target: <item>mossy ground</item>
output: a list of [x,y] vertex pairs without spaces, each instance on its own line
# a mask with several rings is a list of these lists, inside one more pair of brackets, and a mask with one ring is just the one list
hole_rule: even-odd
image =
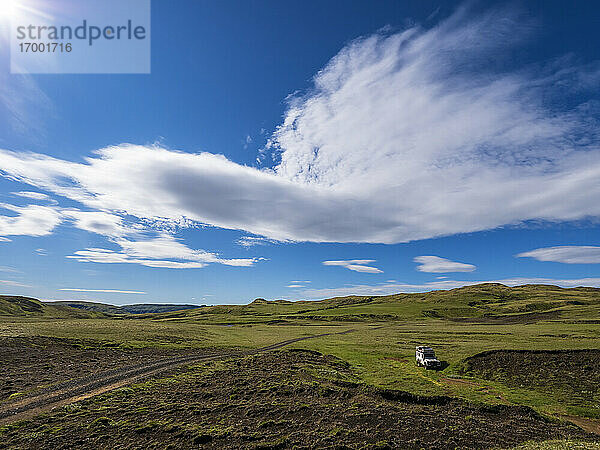
[[509,406],[487,407],[445,397],[419,397],[399,391],[379,389],[361,383],[349,364],[334,357],[303,351],[279,351],[258,355],[200,364],[178,371],[167,377],[157,378],[84,401],[36,418],[0,429],[0,441],[9,447],[43,448],[108,447],[151,448],[187,448],[203,446],[213,448],[420,448],[495,448],[500,441],[506,448],[532,440],[568,439],[591,443],[595,439],[575,426],[545,419],[528,408]]

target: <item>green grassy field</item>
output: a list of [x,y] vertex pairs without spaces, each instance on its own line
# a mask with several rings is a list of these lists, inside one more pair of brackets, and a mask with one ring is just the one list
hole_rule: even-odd
[[[293,346],[336,356],[350,363],[360,380],[368,384],[426,395],[447,395],[490,404],[511,404],[531,406],[542,413],[555,416],[566,415],[600,418],[600,394],[596,392],[574,396],[558,382],[550,393],[543,387],[545,375],[541,366],[537,381],[521,386],[500,377],[484,379],[466,365],[465,359],[485,351],[506,349],[521,350],[553,350],[600,349],[600,290],[587,288],[565,289],[552,286],[525,286],[513,288],[488,284],[422,294],[403,294],[381,297],[344,297],[315,302],[257,301],[245,306],[218,306],[167,313],[118,317],[90,313],[50,310],[51,305],[44,304],[40,311],[17,315],[0,306],[0,336],[47,336],[102,341],[112,346],[133,347],[159,346],[164,347],[220,347],[253,348],[292,338],[353,329],[351,333],[333,335],[299,342]],[[414,347],[419,344],[430,344],[447,366],[442,372],[426,371],[414,364]]]

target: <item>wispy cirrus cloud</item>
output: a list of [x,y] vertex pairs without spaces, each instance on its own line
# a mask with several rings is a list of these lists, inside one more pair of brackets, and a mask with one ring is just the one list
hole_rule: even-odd
[[554,247],[540,248],[526,252],[520,253],[515,256],[520,257],[530,257],[539,261],[556,262],[571,264],[600,264],[600,247],[596,246],[556,246]]
[[32,286],[23,283],[11,280],[0,280],[0,286],[22,287],[30,287]]
[[46,201],[53,200],[46,194],[38,192],[26,191],[21,191],[19,192],[13,192],[12,194],[16,196],[22,197],[35,200]]
[[333,260],[323,261],[322,264],[328,266],[339,266],[353,271],[365,273],[383,273],[383,271],[375,267],[370,266],[366,265],[376,261],[367,259],[361,260],[357,259],[355,260]]
[[288,286],[287,284],[287,288],[291,288],[296,289],[301,288],[305,288],[308,286],[306,285],[312,282],[308,280],[292,280]]
[[129,294],[146,294],[146,292],[142,291],[125,290],[109,289],[96,289],[74,288],[61,288],[58,290],[63,291],[83,292],[100,293],[106,293]]
[[471,272],[477,269],[475,265],[457,262],[444,258],[436,256],[419,256],[414,258],[414,262],[421,264],[417,268],[418,271],[432,273],[466,272]]
[[489,229],[530,220],[565,221],[600,216],[600,203],[588,199],[600,197],[600,136],[597,105],[578,102],[584,90],[596,90],[600,82],[599,64],[582,66],[567,58],[513,70],[495,62],[512,53],[533,29],[515,10],[493,8],[479,15],[465,8],[430,29],[415,26],[398,33],[383,32],[352,41],[315,75],[312,89],[290,98],[283,122],[272,135],[267,149],[275,153],[276,165],[263,170],[238,164],[218,154],[190,154],[154,146],[124,144],[98,150],[80,163],[29,153],[0,150],[0,173],[6,177],[78,202],[90,210],[125,213],[142,221],[187,222],[243,231],[278,241],[395,243]]
[[254,246],[260,245],[275,244],[282,243],[279,241],[262,237],[254,236],[243,236],[237,240],[235,244],[248,248]]

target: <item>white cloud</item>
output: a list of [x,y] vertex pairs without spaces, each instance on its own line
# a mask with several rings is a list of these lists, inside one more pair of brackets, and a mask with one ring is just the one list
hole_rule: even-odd
[[139,258],[133,258],[124,253],[100,248],[90,248],[77,251],[72,255],[66,257],[81,262],[88,262],[106,264],[121,264],[125,263],[142,265],[147,267],[160,268],[187,269],[203,268],[207,266],[207,263],[195,262],[187,262],[163,260],[155,260]]
[[253,265],[256,261],[256,258],[231,259],[226,259],[220,258],[217,254],[204,251],[191,249],[172,236],[165,234],[154,239],[131,241],[125,239],[116,241],[123,249],[124,253],[133,257],[159,259],[177,259],[191,261],[197,261],[207,263],[217,263],[232,266],[238,266],[245,267]]
[[219,155],[183,153],[154,146],[122,145],[101,149],[83,162],[72,162],[37,154],[0,151],[0,174],[81,203],[91,209],[131,215],[141,220],[208,224],[216,227],[239,230],[280,241],[395,243],[488,229],[529,220],[566,221],[600,216],[600,203],[588,199],[600,197],[600,135],[594,103],[578,105],[569,110],[552,109],[553,99],[559,98],[562,106],[583,97],[582,89],[596,89],[600,76],[597,66],[582,67],[567,59],[510,72],[489,60],[501,61],[503,55],[510,54],[531,27],[510,11],[496,10],[474,17],[464,9],[430,30],[415,27],[393,35],[379,34],[354,41],[339,52],[315,77],[312,90],[291,100],[283,122],[270,139],[270,146],[280,163],[271,169],[260,170],[234,163]]
[[62,220],[60,212],[52,207],[36,205],[31,205],[20,207],[4,203],[0,203],[0,209],[11,211],[17,215],[13,216],[0,215],[0,236],[14,236],[18,235],[41,236],[49,235],[60,224]]
[[[0,151],[0,170],[23,182],[30,183],[80,202],[91,208],[107,211],[122,211],[142,219],[162,218],[178,221],[184,218],[224,228],[240,229],[281,241],[294,239],[305,240],[323,240],[322,227],[329,222],[328,228],[337,230],[345,241],[355,233],[356,227],[336,215],[356,203],[323,188],[298,184],[277,175],[236,164],[219,155],[203,154],[187,154],[155,147],[125,146],[105,148],[98,152],[99,157],[87,158],[87,164],[72,163],[43,156]],[[73,180],[73,184],[64,183],[65,178]]]
[[477,266],[470,264],[468,264],[452,261],[448,259],[435,256],[419,256],[414,258],[414,262],[421,263],[417,268],[418,271],[432,273],[462,272],[471,272],[475,270]]
[[46,194],[37,192],[25,191],[21,191],[19,192],[14,192],[11,194],[18,196],[30,199],[37,200],[51,200],[51,198]]
[[518,254],[517,257],[530,257],[542,261],[547,261],[571,264],[600,264],[600,247],[596,246],[557,246],[555,247],[541,248]]
[[66,291],[83,292],[106,293],[130,294],[146,294],[146,292],[140,291],[121,290],[109,289],[93,289],[73,288],[61,288],[60,291]]
[[132,225],[125,226],[121,217],[117,215],[99,211],[83,211],[76,209],[67,209],[62,212],[64,217],[68,218],[73,220],[73,225],[78,228],[86,231],[110,237],[121,237],[141,231],[141,227]]
[[[17,235],[44,236],[50,234],[59,223],[69,221],[75,228],[105,236],[112,243],[120,247],[117,251],[99,248],[91,248],[77,251],[66,257],[82,262],[107,263],[130,263],[159,268],[201,268],[213,263],[244,267],[251,266],[261,258],[224,259],[215,253],[190,248],[170,234],[153,230],[153,224],[125,222],[121,215],[99,211],[83,211],[75,208],[63,209],[56,207],[33,205],[22,207],[0,203],[0,208],[16,213],[16,216],[0,216],[0,235]],[[38,255],[47,256],[47,250],[40,248],[35,250]],[[9,242],[10,239],[0,236],[0,242]]]
[[482,283],[500,283],[509,286],[516,286],[528,284],[542,284],[555,285],[563,287],[574,287],[583,286],[600,288],[600,278],[563,279],[543,278],[508,278],[510,279],[475,281],[447,280],[435,281],[421,284],[397,283],[387,283],[375,285],[356,285],[332,288],[312,289],[307,289],[299,292],[298,295],[314,299],[327,298],[340,296],[361,295],[389,295],[399,293],[404,293],[427,292],[433,290],[442,290],[474,285]]
[[339,266],[353,271],[367,273],[383,273],[383,271],[375,267],[365,265],[376,261],[374,260],[330,260],[328,261],[323,261],[322,264],[328,266]]
[[89,248],[77,251],[66,257],[81,262],[106,263],[124,263],[137,264],[149,267],[160,268],[187,269],[201,268],[207,266],[210,262],[232,266],[245,267],[252,266],[259,258],[229,259],[220,258],[217,254],[199,250],[193,250],[167,233],[154,238],[131,240],[123,238],[114,239],[113,242],[122,248],[118,251],[101,248]]
[[292,288],[296,289],[299,288],[305,288],[308,286],[306,285],[312,282],[309,280],[292,280],[288,286],[286,287],[288,288]]
[[249,144],[251,144],[253,141],[252,137],[249,135],[247,135],[243,142],[243,148],[246,149],[248,148]]
[[82,262],[107,263],[128,263],[157,268],[192,269],[206,267],[210,262],[232,266],[252,266],[259,258],[229,259],[220,258],[216,253],[192,249],[170,234],[165,232],[154,232],[142,223],[125,222],[119,215],[98,211],[83,211],[72,209],[63,211],[64,216],[73,220],[73,225],[83,230],[107,236],[111,242],[122,249],[118,251],[100,248],[91,248],[77,251],[66,257]]

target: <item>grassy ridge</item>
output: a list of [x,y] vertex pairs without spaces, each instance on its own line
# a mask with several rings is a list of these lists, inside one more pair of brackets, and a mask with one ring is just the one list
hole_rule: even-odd
[[44,302],[29,297],[0,295],[0,316],[39,317],[66,318],[97,318],[109,315],[146,314],[151,314],[200,308],[196,305],[154,304],[138,304],[119,306],[94,302],[78,301],[66,301]]
[[223,305],[159,315],[154,319],[189,320],[211,322],[237,323],[285,321],[289,322],[318,321],[369,322],[425,319],[430,318],[469,322],[497,323],[537,321],[545,316],[577,319],[600,318],[600,289],[590,288],[563,288],[545,285],[528,285],[511,288],[500,284],[481,284],[445,291],[436,291],[414,294],[398,294],[378,297],[354,296],[334,298],[320,301],[301,301],[297,302],[256,300],[248,305]]
[[36,299],[27,297],[0,295],[0,316],[19,317],[57,318],[98,318],[104,315],[98,312],[78,310],[65,305],[49,303],[43,303]]

